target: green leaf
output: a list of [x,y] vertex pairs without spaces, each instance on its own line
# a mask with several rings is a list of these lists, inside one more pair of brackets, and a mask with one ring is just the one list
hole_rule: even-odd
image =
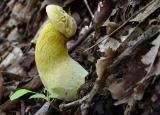
[[49,99],[54,99],[59,97],[58,94],[54,93],[49,95]]
[[37,93],[33,95],[28,99],[39,98],[44,99],[48,101],[49,100],[45,95],[40,93]]
[[10,96],[10,100],[14,100],[19,98],[23,96],[28,93],[36,93],[29,90],[23,89],[19,89],[21,90],[18,90],[15,92]]

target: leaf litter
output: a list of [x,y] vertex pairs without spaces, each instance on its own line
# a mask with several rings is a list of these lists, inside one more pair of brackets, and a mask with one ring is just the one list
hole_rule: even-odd
[[[94,15],[94,18],[90,16],[89,12],[83,1],[68,0],[62,1],[55,1],[47,0],[37,1],[39,0],[20,1],[10,0],[12,1],[2,0],[4,2],[0,2],[0,26],[0,68],[1,72],[0,81],[0,114],[5,114],[24,113],[24,108],[27,115],[29,114],[39,113],[40,109],[43,114],[43,108],[39,108],[44,104],[44,100],[29,100],[25,98],[21,98],[15,101],[9,101],[9,95],[17,89],[26,89],[38,92],[44,92],[42,86],[41,80],[39,79],[34,60],[34,48],[39,31],[43,26],[47,19],[45,11],[45,6],[52,3],[61,5],[78,21],[78,29],[75,36],[75,40],[68,43],[68,47],[71,52],[71,56],[89,71],[89,76],[86,77],[86,82],[79,90],[79,95],[80,99],[74,102],[70,102],[68,103],[56,100],[51,104],[58,108],[60,104],[62,104],[64,114],[80,114],[84,115],[89,114],[103,115],[104,114],[114,115],[145,114],[159,114],[159,95],[160,81],[159,77],[160,73],[160,43],[159,28],[160,21],[159,17],[160,11],[160,0],[151,0],[143,2],[142,0],[127,0],[121,1],[113,0],[111,1],[107,0],[99,1],[95,0],[87,2]],[[62,112],[51,106],[53,113],[62,114]],[[47,106],[47,110],[44,109],[48,114],[51,110]],[[20,100],[24,100],[25,106],[24,106]],[[145,108],[146,105],[148,109]]]

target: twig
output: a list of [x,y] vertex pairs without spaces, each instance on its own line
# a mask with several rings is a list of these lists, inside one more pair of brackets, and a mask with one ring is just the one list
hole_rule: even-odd
[[86,52],[93,48],[105,40],[109,38],[107,34],[105,38],[106,39],[102,39],[98,41],[93,45],[85,50],[83,51]]
[[25,115],[25,105],[24,100],[20,100],[21,106],[21,115]]
[[62,104],[58,107],[62,110],[70,109],[72,107],[81,105],[83,102],[84,101],[88,99],[88,95],[85,96],[81,99],[74,101],[66,104]]
[[41,108],[34,114],[37,115],[45,115],[47,113],[50,106],[63,115],[64,115],[63,111],[61,111],[53,104],[55,103],[52,104],[53,101],[47,102],[49,101],[45,102]]
[[[62,114],[60,115],[65,115],[63,111],[62,111],[58,108],[55,106],[56,100],[54,100],[53,99],[50,103],[51,107],[53,108],[60,113]],[[53,105],[52,103],[54,101]]]
[[43,105],[35,114],[36,115],[43,115],[47,113],[45,112],[47,112],[50,105],[50,104],[51,103],[47,102],[44,104]]
[[94,16],[88,4],[87,0],[84,0],[84,2],[93,20]]

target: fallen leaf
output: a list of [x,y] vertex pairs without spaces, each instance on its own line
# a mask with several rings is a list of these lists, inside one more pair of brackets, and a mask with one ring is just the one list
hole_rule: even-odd
[[11,53],[4,59],[0,65],[0,67],[5,67],[9,66],[9,65],[17,60],[19,60],[22,56],[23,54],[20,48],[16,47],[13,47],[15,48],[11,51],[13,52],[9,52]]
[[144,92],[146,88],[149,84],[151,77],[156,74],[154,69],[154,67],[155,69],[154,64],[156,60],[157,55],[158,57],[158,53],[160,46],[160,34],[151,44],[153,45],[147,54],[143,56],[142,61],[143,63],[149,65],[146,69],[147,73],[137,84],[137,85],[134,89],[134,98],[137,100],[141,100],[143,97]]
[[[148,78],[146,82],[142,79],[146,79],[146,75],[148,75],[148,71],[146,71],[146,68],[151,67],[155,60],[156,56],[158,52],[160,41],[159,43],[159,38],[153,39],[156,39],[152,42],[147,41],[137,47],[137,48],[132,54],[130,57],[123,60],[120,63],[115,69],[113,76],[115,73],[115,76],[113,77],[107,77],[113,82],[107,82],[108,90],[110,91],[113,98],[119,100],[114,104],[118,105],[116,104],[128,103],[131,98],[134,98],[134,100],[139,100],[143,98],[143,95],[138,95],[143,93],[145,91],[146,85],[149,81],[149,79]],[[147,54],[146,58],[147,56],[148,58],[148,54],[150,54],[148,63],[146,63],[142,62],[142,58]],[[144,81],[143,84],[138,85],[142,80]],[[154,32],[150,31],[151,33],[150,34],[148,30],[147,33],[149,35],[152,33]],[[134,89],[139,85],[138,90]],[[139,40],[142,38],[140,37],[136,39]],[[159,45],[154,46],[153,43]],[[134,45],[135,43],[131,44]],[[151,52],[153,53],[150,53]]]
[[96,67],[96,71],[98,76],[102,76],[106,70],[108,65],[111,63],[112,58],[113,54],[113,50],[110,48],[108,48],[107,50],[106,48],[105,57],[101,57],[101,58],[97,60]]
[[19,41],[22,36],[18,33],[18,28],[14,28],[7,37],[8,41],[12,42],[16,42]]
[[96,31],[99,30],[100,27],[105,21],[109,16],[112,11],[112,10],[114,7],[116,3],[117,2],[115,2],[111,0],[103,0],[105,1],[100,1],[98,5],[98,7],[95,13],[94,14],[93,24]]

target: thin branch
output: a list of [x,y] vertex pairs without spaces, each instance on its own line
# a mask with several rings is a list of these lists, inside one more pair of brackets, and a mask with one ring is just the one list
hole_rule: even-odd
[[86,0],[84,0],[84,2],[93,20],[94,16],[92,12],[91,9],[88,4],[88,1]]
[[20,100],[21,106],[21,115],[25,115],[25,104],[24,100]]
[[81,105],[84,101],[88,99],[88,95],[85,96],[81,99],[74,101],[66,104],[62,104],[58,107],[62,110],[66,110],[72,108],[72,107]]

